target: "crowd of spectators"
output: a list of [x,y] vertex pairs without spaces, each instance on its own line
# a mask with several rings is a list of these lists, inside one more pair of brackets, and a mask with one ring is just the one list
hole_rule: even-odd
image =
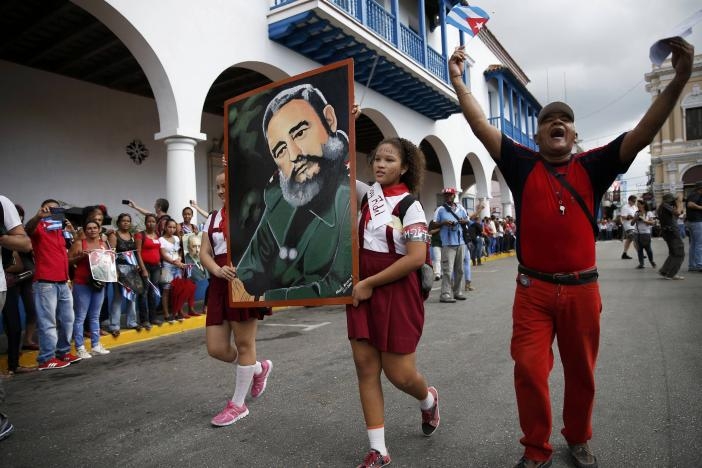
[[[137,211],[144,222],[134,223],[130,213],[118,214],[114,227],[104,205],[92,205],[79,210],[67,210],[57,200],[46,199],[32,218],[24,224],[24,208],[15,205],[31,241],[32,250],[28,252],[10,252],[3,256],[3,269],[9,281],[7,299],[2,310],[5,332],[8,337],[8,375],[63,368],[75,362],[110,352],[99,339],[106,335],[119,336],[122,329],[147,330],[167,322],[181,321],[202,314],[194,309],[194,295],[197,282],[207,279],[207,272],[199,263],[200,229],[195,221],[196,212],[205,217],[209,214],[191,200],[191,206],[182,209],[183,221],[172,219],[168,214],[168,200],[158,199],[154,206],[154,213],[137,206],[130,199],[122,202]],[[37,366],[27,367],[18,364],[21,350],[38,350]],[[23,322],[19,315],[23,308],[25,315]]]

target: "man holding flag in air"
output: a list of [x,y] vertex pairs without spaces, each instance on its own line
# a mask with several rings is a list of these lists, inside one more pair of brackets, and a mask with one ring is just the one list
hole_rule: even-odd
[[668,85],[656,98],[634,129],[621,135],[607,145],[581,154],[570,154],[576,138],[573,110],[566,103],[554,102],[544,107],[538,115],[535,139],[540,151],[535,152],[514,142],[489,123],[478,102],[462,81],[466,55],[463,47],[457,47],[449,61],[449,74],[463,113],[472,131],[485,147],[503,174],[514,196],[518,223],[517,250],[519,265],[513,312],[513,328],[511,344],[517,404],[525,451],[515,468],[551,467],[551,419],[548,379],[553,363],[552,343],[556,335],[564,373],[565,387],[562,432],[576,467],[597,468],[597,460],[588,444],[592,436],[591,420],[595,391],[594,371],[599,344],[601,301],[598,286],[592,218],[604,193],[618,174],[625,173],[639,152],[649,145],[673,109],[692,73],[693,47],[679,36],[662,40],[672,51],[672,64],[675,74]]

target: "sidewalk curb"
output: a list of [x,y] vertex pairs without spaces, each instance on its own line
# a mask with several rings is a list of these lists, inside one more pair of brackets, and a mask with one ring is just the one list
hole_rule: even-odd
[[[147,330],[143,329],[139,331],[128,329],[121,330],[118,338],[111,335],[101,336],[100,343],[110,350],[114,348],[118,348],[132,344],[157,339],[164,336],[169,336],[200,328],[204,328],[206,321],[206,315],[192,317],[181,322],[176,322],[172,324],[165,322],[159,326],[153,326],[151,330]],[[36,360],[38,355],[38,351],[22,351],[20,357],[20,365],[26,367],[35,367],[37,364]],[[505,253],[497,254],[482,258],[482,262],[484,263],[515,256],[515,251]],[[7,372],[7,355],[4,354],[0,356],[0,370],[3,373]],[[90,339],[86,337],[85,344],[87,350],[91,352]],[[273,307],[274,313],[287,309],[287,307]]]

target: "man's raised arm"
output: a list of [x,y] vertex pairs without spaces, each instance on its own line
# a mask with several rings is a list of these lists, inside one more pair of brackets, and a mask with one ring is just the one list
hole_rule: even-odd
[[500,131],[489,123],[480,105],[467,88],[463,82],[462,78],[466,56],[463,45],[455,49],[449,61],[449,71],[451,82],[456,92],[463,114],[476,137],[480,140],[494,160],[500,159],[501,141],[502,136]]
[[680,37],[675,37],[666,40],[672,51],[672,64],[675,74],[672,80],[654,101],[634,129],[626,135],[620,148],[620,159],[623,163],[627,163],[634,159],[638,153],[650,144],[674,108],[678,99],[691,75],[694,52],[693,46]]

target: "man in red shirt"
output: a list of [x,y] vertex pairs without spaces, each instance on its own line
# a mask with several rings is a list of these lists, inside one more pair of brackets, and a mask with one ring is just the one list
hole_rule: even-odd
[[536,152],[515,143],[488,122],[480,106],[463,83],[462,75],[466,56],[462,46],[456,49],[449,62],[450,76],[464,115],[472,130],[498,165],[514,197],[517,222],[517,255],[520,265],[513,309],[513,332],[510,351],[514,361],[515,389],[525,452],[515,468],[550,467],[552,448],[549,442],[551,430],[551,408],[549,396],[548,377],[553,364],[552,342],[556,334],[564,370],[565,388],[563,412],[564,427],[562,432],[577,467],[597,468],[597,461],[588,444],[592,434],[591,419],[595,392],[594,371],[599,342],[601,301],[597,281],[594,214],[604,193],[618,175],[626,171],[638,153],[651,143],[674,107],[691,74],[694,48],[680,37],[665,40],[672,50],[672,65],[676,73],[666,88],[657,97],[636,127],[603,147],[579,154],[570,154],[576,139],[573,110],[565,103],[555,102],[544,107],[538,115],[535,139],[540,149]]
[[68,221],[62,221],[63,217],[56,213],[52,214],[51,210],[57,211],[59,204],[56,200],[50,199],[43,202],[37,214],[27,222],[26,229],[31,238],[35,259],[35,267],[33,291],[37,317],[37,327],[39,342],[38,367],[39,371],[63,368],[81,359],[70,352],[73,333],[74,315],[72,295],[69,287],[68,260],[63,228]]

